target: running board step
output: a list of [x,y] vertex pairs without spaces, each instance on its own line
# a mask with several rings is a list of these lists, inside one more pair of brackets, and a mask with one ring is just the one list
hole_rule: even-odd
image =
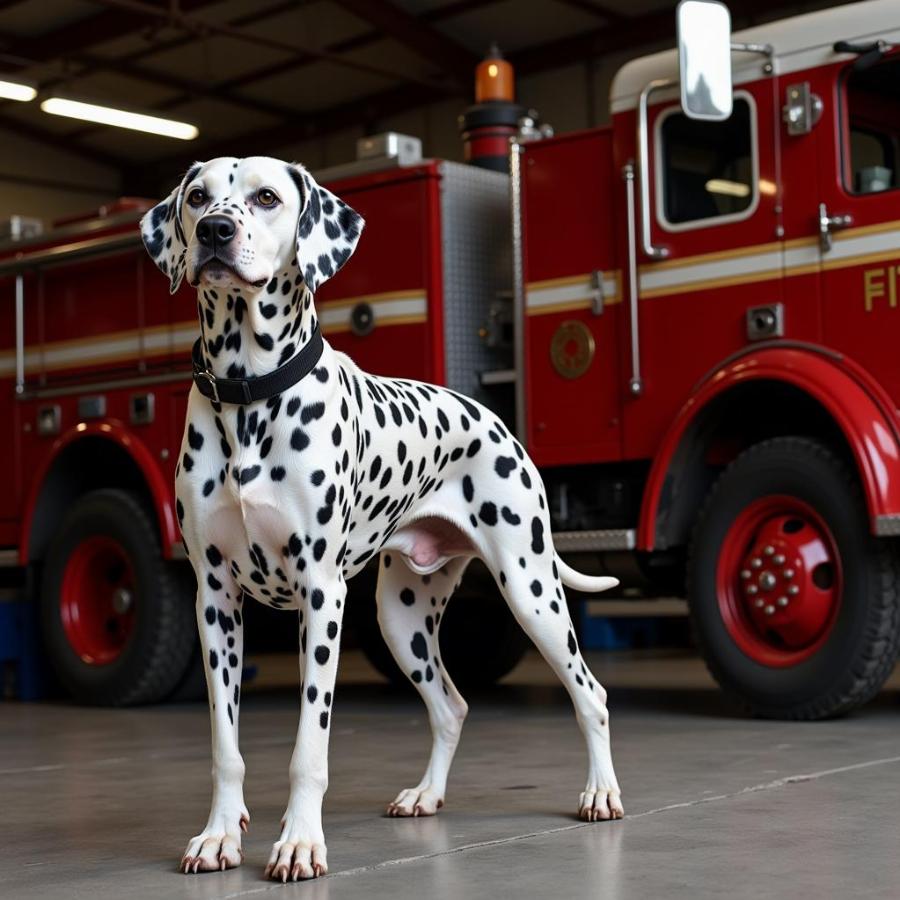
[[600,530],[565,531],[552,533],[554,546],[558,552],[580,552],[626,550],[633,550],[636,545],[636,533],[634,529],[608,529]]

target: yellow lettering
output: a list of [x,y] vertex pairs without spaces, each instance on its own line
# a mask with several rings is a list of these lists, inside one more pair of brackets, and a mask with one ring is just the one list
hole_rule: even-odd
[[[864,287],[865,309],[867,312],[871,312],[873,308],[873,300],[885,296],[885,285],[884,281],[885,271],[882,267],[877,269],[869,269],[864,271]],[[892,294],[895,294],[896,290],[895,283],[892,278],[891,283]],[[896,296],[892,296],[890,306],[896,306]]]

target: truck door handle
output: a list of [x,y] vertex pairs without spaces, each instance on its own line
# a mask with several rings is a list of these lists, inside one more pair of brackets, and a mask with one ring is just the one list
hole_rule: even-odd
[[819,229],[819,240],[821,252],[825,253],[831,250],[833,245],[833,231],[842,229],[851,226],[853,221],[852,216],[847,214],[829,216],[826,203],[822,202],[819,205],[818,225]]
[[605,300],[603,280],[603,272],[599,270],[594,270],[591,274],[591,310],[594,316],[598,316],[604,314],[605,304]]

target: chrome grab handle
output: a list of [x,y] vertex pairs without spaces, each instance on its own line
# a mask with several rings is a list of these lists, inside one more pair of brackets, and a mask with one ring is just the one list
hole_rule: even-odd
[[594,270],[591,274],[591,310],[593,315],[598,316],[603,314],[605,309],[605,298],[603,280],[603,272],[600,270]]
[[656,79],[649,82],[641,92],[639,99],[637,125],[638,164],[641,210],[641,244],[643,253],[652,259],[665,259],[669,254],[668,248],[653,246],[651,236],[651,219],[649,177],[650,177],[648,124],[648,102],[650,94],[656,90],[678,84],[675,79]]
[[522,156],[523,148],[513,137],[510,141],[510,197],[513,287],[513,352],[515,379],[515,389],[514,408],[516,435],[522,443],[527,445],[527,409],[524,380],[525,362],[525,341],[524,332],[526,312],[526,294],[524,280],[524,260],[521,193],[522,189]]
[[829,252],[833,245],[833,231],[849,227],[853,222],[852,216],[848,214],[829,215],[826,204],[822,201],[819,205],[818,218],[819,240],[821,253]]
[[622,174],[626,186],[627,216],[627,255],[629,290],[629,318],[632,374],[629,383],[629,392],[636,397],[640,396],[643,391],[640,363],[640,340],[638,310],[638,294],[639,290],[636,255],[635,194],[635,171],[633,163],[628,163],[623,167]]
[[25,388],[25,359],[24,336],[24,275],[20,273],[15,277],[15,391],[16,395],[23,395]]

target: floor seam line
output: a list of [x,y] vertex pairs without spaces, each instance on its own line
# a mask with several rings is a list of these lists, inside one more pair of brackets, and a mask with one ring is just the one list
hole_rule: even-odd
[[[738,798],[746,795],[819,780],[827,777],[878,766],[900,763],[900,756],[892,756],[813,772],[787,776],[767,782],[749,786],[736,791],[668,805],[626,816],[623,823],[669,811]],[[545,836],[563,833],[597,825],[597,822],[580,822],[569,825],[464,845],[424,854],[387,860],[372,864],[335,872],[325,877],[325,881],[339,878],[353,876],[484,848],[494,847]],[[276,882],[250,889],[222,895],[221,900],[231,900],[284,887],[283,883]]]

